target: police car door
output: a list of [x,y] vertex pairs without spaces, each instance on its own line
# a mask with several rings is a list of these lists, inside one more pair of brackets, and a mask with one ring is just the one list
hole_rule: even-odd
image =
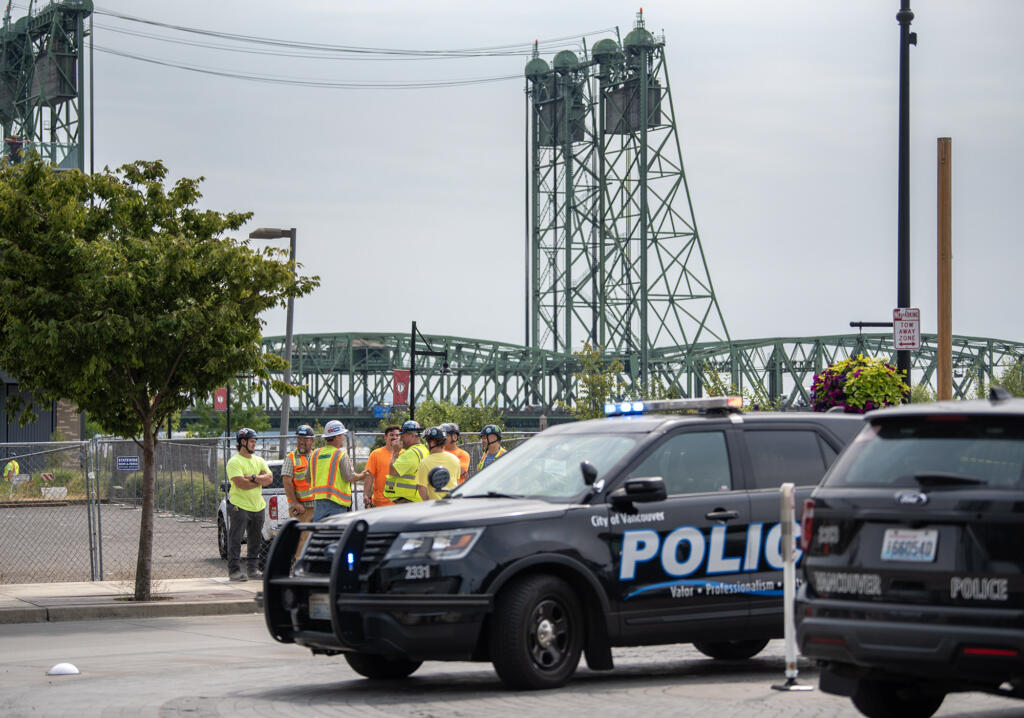
[[704,634],[713,636],[725,620],[735,628],[738,621],[747,621],[747,597],[733,589],[747,562],[746,531],[750,516],[749,498],[739,485],[734,429],[720,423],[714,428],[690,428],[664,437],[627,475],[631,478],[659,476],[664,479],[668,496],[665,501],[637,504],[633,513],[611,509],[612,556],[618,560],[616,607],[619,611],[623,638],[654,642],[699,640]]
[[773,422],[769,425],[746,422],[743,428],[748,469],[744,472],[748,485],[752,514],[751,531],[760,535],[763,548],[751,575],[766,589],[751,593],[751,627],[773,626],[780,627],[783,564],[781,554],[780,487],[782,483],[792,483],[796,486],[795,499],[796,510],[794,534],[796,538],[798,563],[802,555],[799,544],[799,515],[803,502],[818,483],[841,449],[840,442],[809,424]]

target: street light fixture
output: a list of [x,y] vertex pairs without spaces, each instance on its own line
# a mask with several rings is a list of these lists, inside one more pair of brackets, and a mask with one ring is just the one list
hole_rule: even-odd
[[[449,366],[447,350],[439,351],[434,350],[427,339],[418,331],[416,322],[413,320],[411,332],[410,359],[409,386],[409,419],[414,421],[415,403],[415,372],[417,356],[428,356],[443,357],[441,375],[451,374]],[[426,351],[417,349],[417,335],[427,347]]]
[[[249,239],[273,239],[286,238],[290,239],[289,261],[294,276],[296,252],[296,228],[287,229],[271,228],[258,228],[249,234]],[[284,359],[286,363],[283,380],[287,384],[291,383],[292,344],[293,330],[294,297],[289,296],[287,303],[286,333]],[[290,399],[289,395],[282,395],[282,401],[280,423],[280,454],[283,459],[287,452],[290,412]]]

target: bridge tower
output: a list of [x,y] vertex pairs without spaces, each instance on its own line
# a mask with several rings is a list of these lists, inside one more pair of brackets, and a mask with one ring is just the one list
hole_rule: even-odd
[[530,340],[533,347],[568,353],[586,340],[623,359],[632,380],[646,384],[651,371],[651,350],[657,347],[687,348],[701,342],[729,342],[729,336],[714,290],[699,236],[684,170],[665,56],[665,43],[646,30],[641,13],[633,30],[620,42],[604,38],[580,61],[569,51],[557,53],[551,67],[535,54],[526,67],[530,108],[531,229],[529,238],[531,259]]
[[84,169],[84,126],[83,105],[85,73],[83,39],[86,33],[84,23],[94,10],[92,0],[57,0],[46,5],[30,0],[27,15],[12,22],[8,3],[0,30],[0,125],[3,131],[5,156],[16,161],[21,152],[36,151],[41,157],[62,168]]

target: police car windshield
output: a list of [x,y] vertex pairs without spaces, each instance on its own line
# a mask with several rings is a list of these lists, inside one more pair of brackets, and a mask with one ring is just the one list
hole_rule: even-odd
[[572,501],[587,489],[580,468],[581,461],[589,461],[597,469],[599,480],[636,446],[637,439],[626,436],[568,434],[546,436],[542,434],[527,441],[493,463],[455,491],[452,496],[466,498],[499,495],[561,501]]
[[877,486],[962,488],[977,485],[998,489],[1024,489],[1024,420],[1004,417],[924,417],[869,425],[861,432],[825,478],[824,484],[831,487],[866,487]]

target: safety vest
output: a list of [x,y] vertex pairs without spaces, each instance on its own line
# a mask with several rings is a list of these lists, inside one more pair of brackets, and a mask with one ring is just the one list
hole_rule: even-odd
[[[499,447],[499,449],[494,456],[495,461],[507,452],[504,447]],[[484,460],[488,454],[485,453],[482,457],[477,466],[477,471],[483,470],[484,466]]]
[[12,480],[14,475],[20,474],[20,469],[19,465],[16,460],[12,460],[7,463],[4,469],[3,476],[5,479]]
[[292,464],[292,478],[295,492],[297,499],[301,502],[313,501],[313,494],[309,479],[309,458],[293,451],[288,453],[288,458]]
[[325,446],[315,451],[309,462],[311,473],[311,490],[312,498],[316,500],[330,500],[342,506],[347,507],[351,505],[351,490],[349,482],[345,480],[340,468],[340,463],[346,456],[345,450],[331,446]]
[[[414,502],[422,500],[417,488],[416,473],[415,468],[412,474],[404,474],[397,477],[389,473],[386,478],[384,489],[384,496],[392,500],[403,499]],[[419,461],[423,460],[429,452],[426,446],[422,444],[416,444],[405,451],[412,451],[419,457]]]

